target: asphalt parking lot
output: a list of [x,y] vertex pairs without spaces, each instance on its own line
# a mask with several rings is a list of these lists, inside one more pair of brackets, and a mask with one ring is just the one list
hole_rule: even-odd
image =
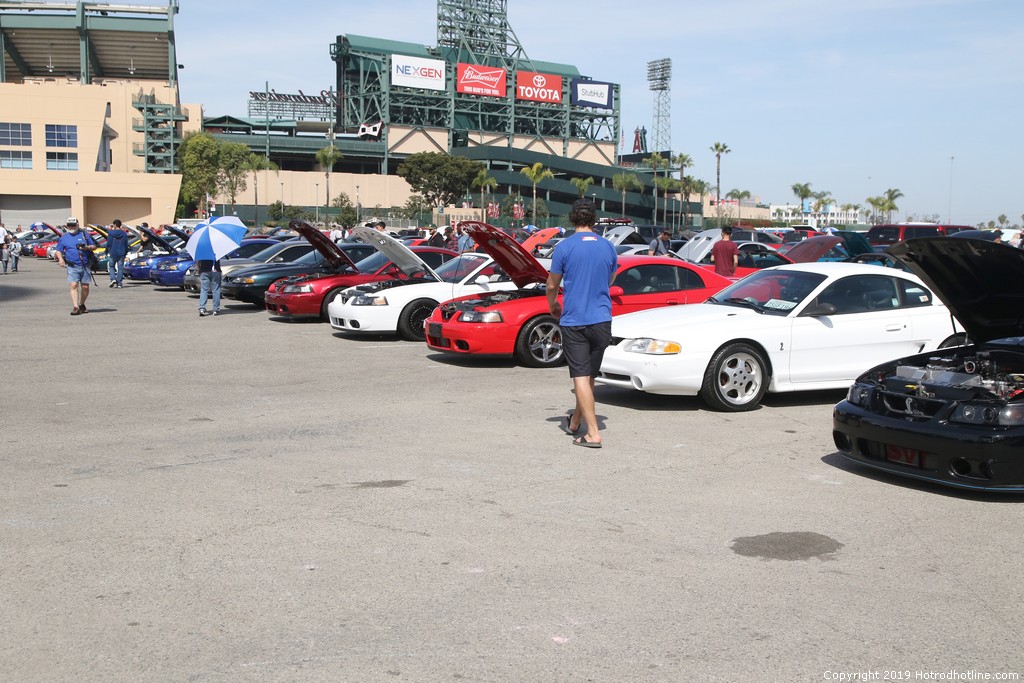
[[841,392],[778,396],[750,414],[714,414],[695,399],[655,397],[603,387],[596,392],[606,447],[598,451],[573,447],[558,425],[572,401],[565,369],[529,370],[501,360],[448,360],[419,345],[388,338],[352,339],[336,336],[325,324],[277,322],[252,306],[228,303],[219,317],[198,318],[195,298],[143,284],[94,288],[87,315],[71,318],[64,273],[52,263],[28,258],[17,275],[0,275],[0,345],[3,424],[0,517],[0,676],[7,681],[263,680],[386,681],[812,681],[874,671],[881,680],[957,680],[920,677],[933,673],[1024,673],[1021,556],[1024,549],[1024,499],[958,493],[872,474],[840,462],[831,441],[831,410]]

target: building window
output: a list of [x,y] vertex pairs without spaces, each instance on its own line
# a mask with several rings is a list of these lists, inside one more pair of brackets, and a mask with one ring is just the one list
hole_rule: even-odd
[[0,169],[19,169],[30,170],[32,167],[32,153],[29,151],[16,151],[0,150]]
[[13,123],[0,122],[0,145],[15,146],[31,146],[31,124]]
[[46,142],[47,147],[77,148],[77,125],[48,124],[45,126]]
[[46,164],[47,170],[63,170],[78,171],[78,153],[54,152],[46,152]]

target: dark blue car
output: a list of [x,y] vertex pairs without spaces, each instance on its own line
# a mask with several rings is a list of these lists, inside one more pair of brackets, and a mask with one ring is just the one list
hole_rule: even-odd
[[[184,280],[186,273],[195,263],[195,259],[186,253],[175,258],[161,261],[155,268],[151,268],[149,275],[150,282],[156,285],[166,287],[178,287],[185,290]],[[243,240],[240,246],[221,259],[228,260],[239,258],[248,258],[268,247],[280,243],[275,239],[251,238]]]
[[151,242],[150,246],[125,262],[124,274],[127,279],[150,281],[150,269],[156,267],[163,261],[176,259],[182,254],[169,243],[149,230],[144,228],[138,229],[147,236]]

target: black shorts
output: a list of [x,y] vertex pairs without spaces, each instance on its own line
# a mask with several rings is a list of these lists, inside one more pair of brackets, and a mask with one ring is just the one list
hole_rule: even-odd
[[586,326],[568,327],[561,327],[562,347],[570,372],[570,377],[596,377],[599,373],[605,351],[611,341],[611,321]]

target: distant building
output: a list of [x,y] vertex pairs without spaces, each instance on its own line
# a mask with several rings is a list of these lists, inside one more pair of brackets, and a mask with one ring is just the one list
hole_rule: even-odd
[[809,206],[786,204],[778,205],[773,203],[770,207],[770,216],[772,221],[779,222],[784,222],[791,225],[809,225],[813,227],[857,224],[861,222],[861,215],[859,211],[853,210],[841,210],[837,204],[830,204],[821,211],[816,212]]

